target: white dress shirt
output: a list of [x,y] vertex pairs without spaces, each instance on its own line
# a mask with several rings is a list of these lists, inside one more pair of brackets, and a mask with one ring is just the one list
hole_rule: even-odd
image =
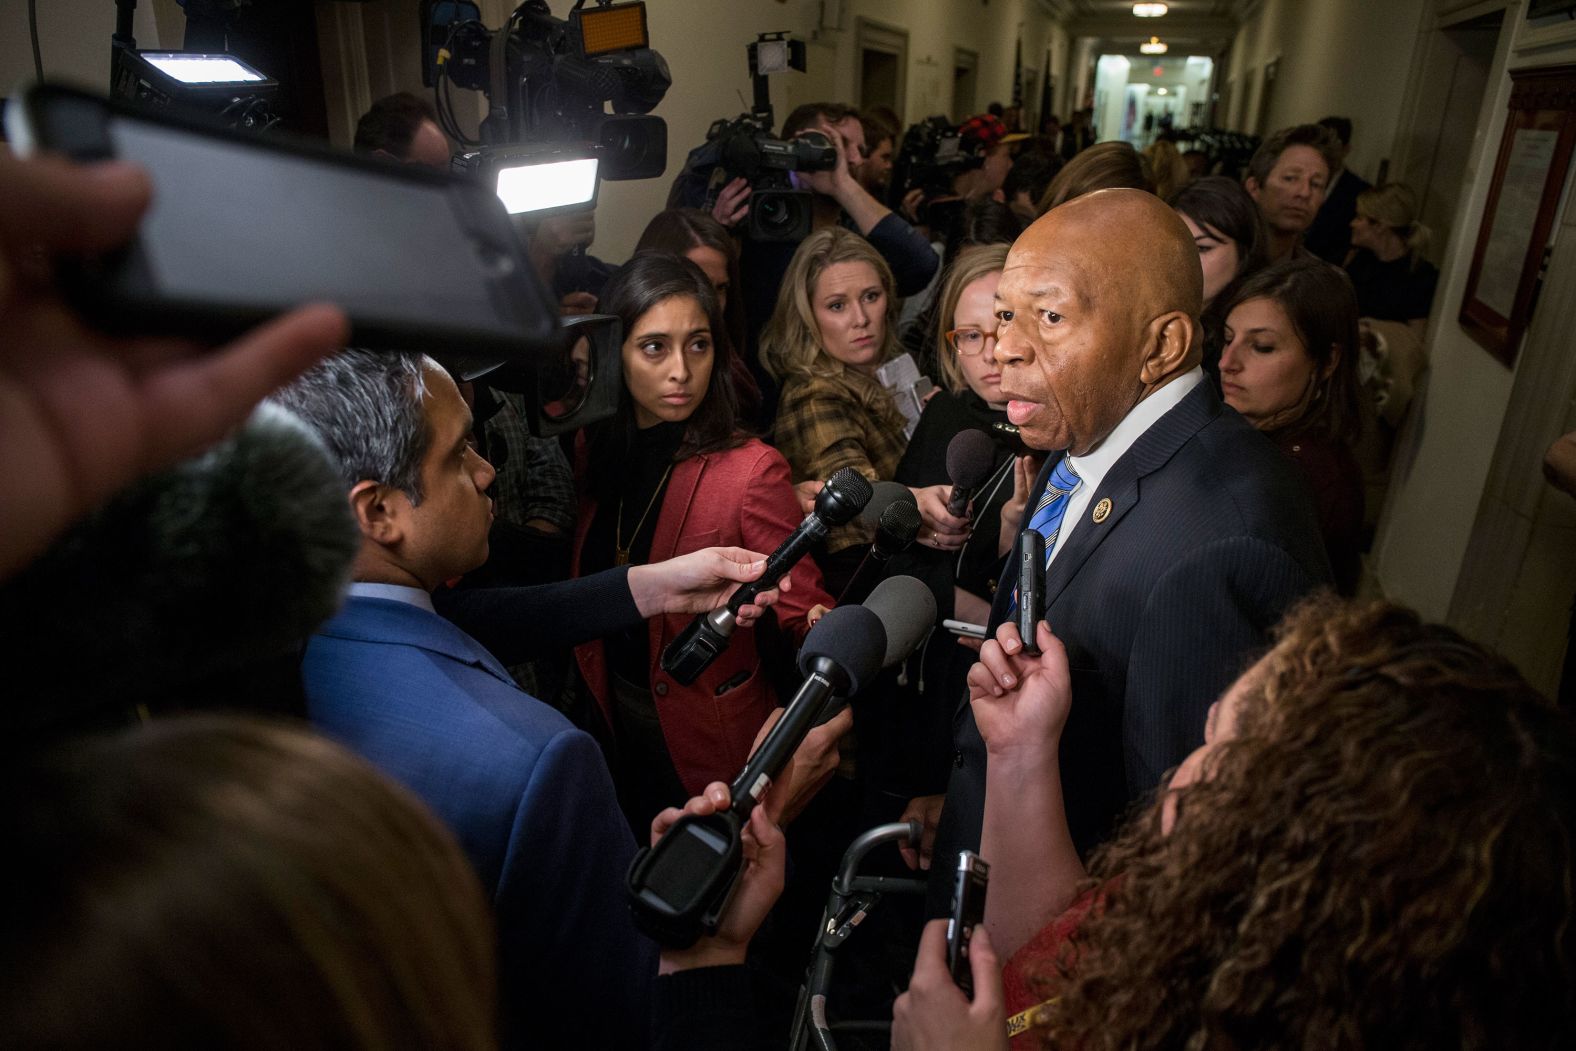
[[380,599],[402,602],[419,607],[429,612],[436,613],[430,593],[422,589],[409,586],[369,582],[352,582],[347,592],[350,596]]
[[1102,442],[1084,456],[1067,456],[1068,463],[1082,481],[1070,497],[1061,522],[1057,541],[1049,559],[1052,563],[1068,545],[1070,536],[1082,522],[1091,500],[1110,470],[1149,428],[1178,404],[1204,380],[1202,367],[1195,367],[1138,402]]

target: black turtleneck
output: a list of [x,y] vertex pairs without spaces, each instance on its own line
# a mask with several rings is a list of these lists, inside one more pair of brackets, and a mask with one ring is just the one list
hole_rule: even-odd
[[[660,516],[672,465],[687,428],[687,421],[658,424],[635,432],[634,439],[620,457],[604,459],[595,466],[597,470],[616,473],[616,478],[593,479],[593,489],[609,494],[599,502],[589,526],[580,561],[580,575],[588,575],[615,565],[615,544],[628,548],[631,566],[648,563],[657,522]],[[643,688],[648,685],[649,645],[645,624],[606,638],[610,669],[629,682]]]

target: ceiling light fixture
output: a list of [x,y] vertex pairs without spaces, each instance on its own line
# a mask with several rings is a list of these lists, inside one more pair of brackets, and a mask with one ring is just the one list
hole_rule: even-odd
[[1139,49],[1141,53],[1149,55],[1165,54],[1168,50],[1168,45],[1160,40],[1157,36],[1152,36],[1148,42],[1140,44]]
[[1164,3],[1134,3],[1132,10],[1134,16],[1142,18],[1157,18],[1166,15],[1169,7]]

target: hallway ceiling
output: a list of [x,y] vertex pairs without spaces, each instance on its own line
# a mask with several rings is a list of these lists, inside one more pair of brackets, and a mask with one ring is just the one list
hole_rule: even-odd
[[1236,33],[1243,0],[1166,0],[1170,11],[1160,18],[1138,18],[1132,14],[1132,0],[1062,0],[1061,9],[1069,15],[1065,26],[1073,37],[1091,37],[1097,40],[1096,53],[1141,56],[1137,46],[1155,35],[1170,45],[1168,56],[1215,55],[1228,46]]

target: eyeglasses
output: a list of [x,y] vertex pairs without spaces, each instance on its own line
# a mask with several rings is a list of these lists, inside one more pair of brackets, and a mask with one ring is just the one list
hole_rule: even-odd
[[997,336],[995,332],[987,332],[972,328],[962,328],[949,331],[944,335],[949,346],[961,356],[974,356],[980,354],[985,348],[987,343],[997,343]]

